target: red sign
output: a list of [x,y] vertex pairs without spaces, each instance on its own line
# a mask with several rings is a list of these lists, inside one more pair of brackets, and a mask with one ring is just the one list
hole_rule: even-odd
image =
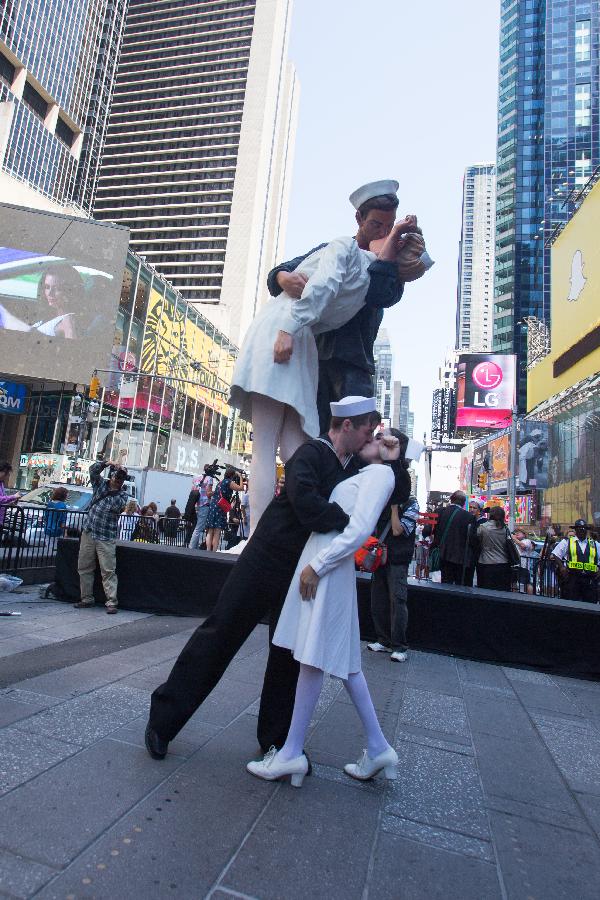
[[498,354],[466,354],[459,357],[457,373],[457,406],[456,425],[458,429],[502,429],[511,423],[514,402],[515,380],[515,356]]

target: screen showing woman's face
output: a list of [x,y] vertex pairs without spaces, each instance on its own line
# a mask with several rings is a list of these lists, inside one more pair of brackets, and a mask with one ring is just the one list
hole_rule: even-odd
[[58,276],[49,273],[45,275],[43,293],[45,299],[51,307],[61,310],[65,309],[68,302],[68,298],[60,279]]

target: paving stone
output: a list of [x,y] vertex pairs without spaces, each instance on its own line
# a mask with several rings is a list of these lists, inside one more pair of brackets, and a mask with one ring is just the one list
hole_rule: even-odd
[[0,728],[7,726],[19,720],[33,715],[36,711],[31,705],[6,697],[0,697]]
[[67,701],[31,717],[18,723],[16,727],[30,734],[45,735],[80,747],[84,747],[102,738],[120,726],[138,717],[147,710],[147,699],[145,695],[134,689],[116,685],[103,688],[93,693]]
[[474,857],[490,862],[495,862],[492,844],[488,841],[482,841],[456,832],[441,828],[436,828],[396,816],[390,815],[383,815],[380,828],[385,832],[418,841],[428,845]]
[[396,729],[395,746],[400,742],[405,741],[445,750],[470,756],[474,756],[474,752],[470,738],[454,735],[450,735],[427,729],[402,724]]
[[268,654],[267,649],[253,653],[241,659],[235,659],[227,669],[227,675],[237,680],[246,682],[257,685],[262,689]]
[[70,862],[113,823],[166,778],[182,761],[170,756],[159,763],[150,759],[145,750],[105,740],[68,759],[0,799],[0,846],[35,859],[55,868],[61,868]]
[[558,767],[565,776],[573,790],[600,795],[600,733],[586,725],[579,725],[570,720],[534,716],[537,726]]
[[[79,897],[114,898],[126,897],[160,900],[166,896],[186,898],[205,897],[276,790],[294,790],[288,785],[279,786],[254,779],[245,771],[246,762],[251,758],[256,744],[254,718],[243,716],[225,732],[183,764],[158,788],[106,832],[65,871],[38,894],[40,898],[64,900],[69,893]],[[82,887],[83,878],[90,879],[90,885]],[[163,763],[154,762],[159,769]]]
[[456,666],[456,661],[452,658],[435,654],[419,653],[412,653],[409,659],[409,668],[407,676],[407,686],[428,690],[458,697],[462,696],[462,689]]
[[4,849],[0,849],[0,893],[19,898],[28,898],[51,879],[56,874],[54,870],[36,861],[24,858],[21,854],[14,854]]
[[[377,796],[357,792],[335,783],[306,779],[300,792],[282,785],[222,880],[222,886],[254,895],[264,900],[279,898],[304,900],[308,897],[326,897],[330,900],[349,900],[362,897],[368,870],[373,834],[378,819],[379,801]],[[348,840],[350,828],[353,841]]]
[[533,897],[545,900],[597,900],[600,880],[600,849],[596,840],[590,836],[551,825],[491,811],[490,818],[497,854],[508,898],[524,898]]
[[462,698],[407,687],[405,691],[399,719],[400,723],[431,729],[440,732],[468,737],[469,731],[464,704]]
[[72,745],[42,735],[32,734],[27,734],[12,725],[0,730],[0,795],[27,781],[36,775],[75,753],[77,748]]
[[549,753],[538,738],[533,740],[521,739],[516,740],[511,736],[504,738],[473,731],[473,737],[481,779],[485,793],[554,808],[573,814],[576,806],[565,784]]
[[223,727],[230,723],[250,706],[260,695],[260,687],[232,679],[226,675],[207,698],[194,715],[194,719]]
[[369,900],[389,900],[394,897],[403,900],[448,900],[453,897],[462,900],[499,900],[502,896],[495,867],[486,862],[457,853],[450,852],[386,832],[381,832],[378,839],[373,862],[373,875],[369,891]]
[[484,800],[474,760],[462,755],[410,743],[400,743],[398,747],[399,764],[397,781],[390,783],[390,791],[385,804],[385,812],[428,825],[438,826],[474,837],[489,840],[489,833]]
[[503,797],[490,793],[486,793],[486,809],[505,813],[510,816],[515,816],[568,829],[590,834],[590,827],[586,818],[577,803],[573,803],[570,812],[558,809],[552,804],[547,806],[536,803]]
[[563,687],[564,692],[573,698],[582,714],[593,719],[595,727],[600,727],[600,690],[593,690],[587,685],[580,682],[576,685],[567,686]]
[[13,688],[8,688],[0,691],[0,697],[9,699],[16,702],[23,703],[30,707],[32,713],[41,711],[62,702],[64,702],[62,698],[51,697],[51,696],[29,691]]
[[554,683],[550,675],[534,670],[522,669],[507,667],[502,667],[507,678],[512,682],[518,682],[536,684],[544,684],[552,686]]
[[464,696],[471,732],[479,732],[500,737],[507,737],[511,736],[516,740],[528,739],[535,740],[536,736],[532,720],[516,697],[513,698],[493,695],[482,689],[474,688],[465,689]]
[[[404,691],[404,679],[400,681],[396,681],[389,679],[379,679],[376,674],[374,675],[366,673],[369,690],[375,709],[379,712],[391,714],[398,713],[402,704],[402,699]],[[352,706],[352,701],[347,691],[342,690],[339,695],[339,701]]]
[[5,639],[0,644],[0,658],[6,658],[19,653],[39,647],[51,642],[40,635],[22,634]]
[[528,711],[536,709],[550,711],[572,715],[577,715],[582,713],[573,697],[569,695],[553,684],[543,684],[514,681],[513,686],[520,700]]
[[587,820],[591,826],[597,837],[600,841],[600,798],[596,796],[579,793],[577,796],[577,800],[585,815]]
[[[317,724],[311,733],[307,743],[310,750],[315,749],[333,752],[337,755],[346,756],[346,762],[356,760],[365,746],[365,738],[360,720],[353,706],[335,702]],[[390,745],[393,741],[396,725],[396,716],[380,714],[379,718],[382,729]]]
[[459,677],[463,684],[477,685],[479,688],[498,690],[512,695],[512,689],[502,667],[481,662],[460,659],[456,660],[456,664]]
[[361,781],[352,778],[345,773],[340,759],[340,764],[332,766],[316,761],[316,756],[311,757],[313,768],[312,777],[323,779],[338,784],[340,784],[347,788],[354,788],[367,794],[373,794],[381,797],[386,789],[387,781],[381,774],[367,781]]

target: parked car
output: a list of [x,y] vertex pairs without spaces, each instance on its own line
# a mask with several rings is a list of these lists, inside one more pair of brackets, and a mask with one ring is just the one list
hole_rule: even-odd
[[[83,519],[82,513],[86,511],[92,500],[92,487],[87,487],[53,482],[37,488],[26,493],[17,501],[16,506],[24,511],[25,519],[25,528],[23,534],[23,543],[28,546],[40,544],[45,541],[45,523],[47,515],[47,505],[50,500],[55,489],[59,487],[67,489],[66,506],[66,513],[64,522],[65,534],[75,536],[80,533]],[[10,530],[10,520],[4,524]],[[10,516],[10,509],[6,515]]]

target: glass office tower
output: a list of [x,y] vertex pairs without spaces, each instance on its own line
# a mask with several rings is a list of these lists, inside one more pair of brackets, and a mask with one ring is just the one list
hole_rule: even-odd
[[545,81],[544,55],[545,43],[545,0],[502,0],[501,9],[497,167],[496,235],[494,294],[494,321],[493,348],[496,352],[517,353],[517,403],[522,412],[526,407],[527,331],[524,316],[546,318],[550,311],[544,309],[544,246],[542,221],[544,217],[544,115]]
[[22,0],[5,0],[0,9],[0,165],[5,172],[60,203],[80,206],[87,212],[91,211],[106,127],[115,69],[120,46],[126,0],[90,0],[84,3],[73,3],[69,0],[56,0],[33,3]]
[[[575,210],[574,201],[600,162],[599,103],[599,60],[600,0],[547,0],[546,41],[545,162],[545,210],[544,233],[547,240],[570,219]],[[547,245],[545,254],[544,307],[549,310],[550,298],[550,247]]]

